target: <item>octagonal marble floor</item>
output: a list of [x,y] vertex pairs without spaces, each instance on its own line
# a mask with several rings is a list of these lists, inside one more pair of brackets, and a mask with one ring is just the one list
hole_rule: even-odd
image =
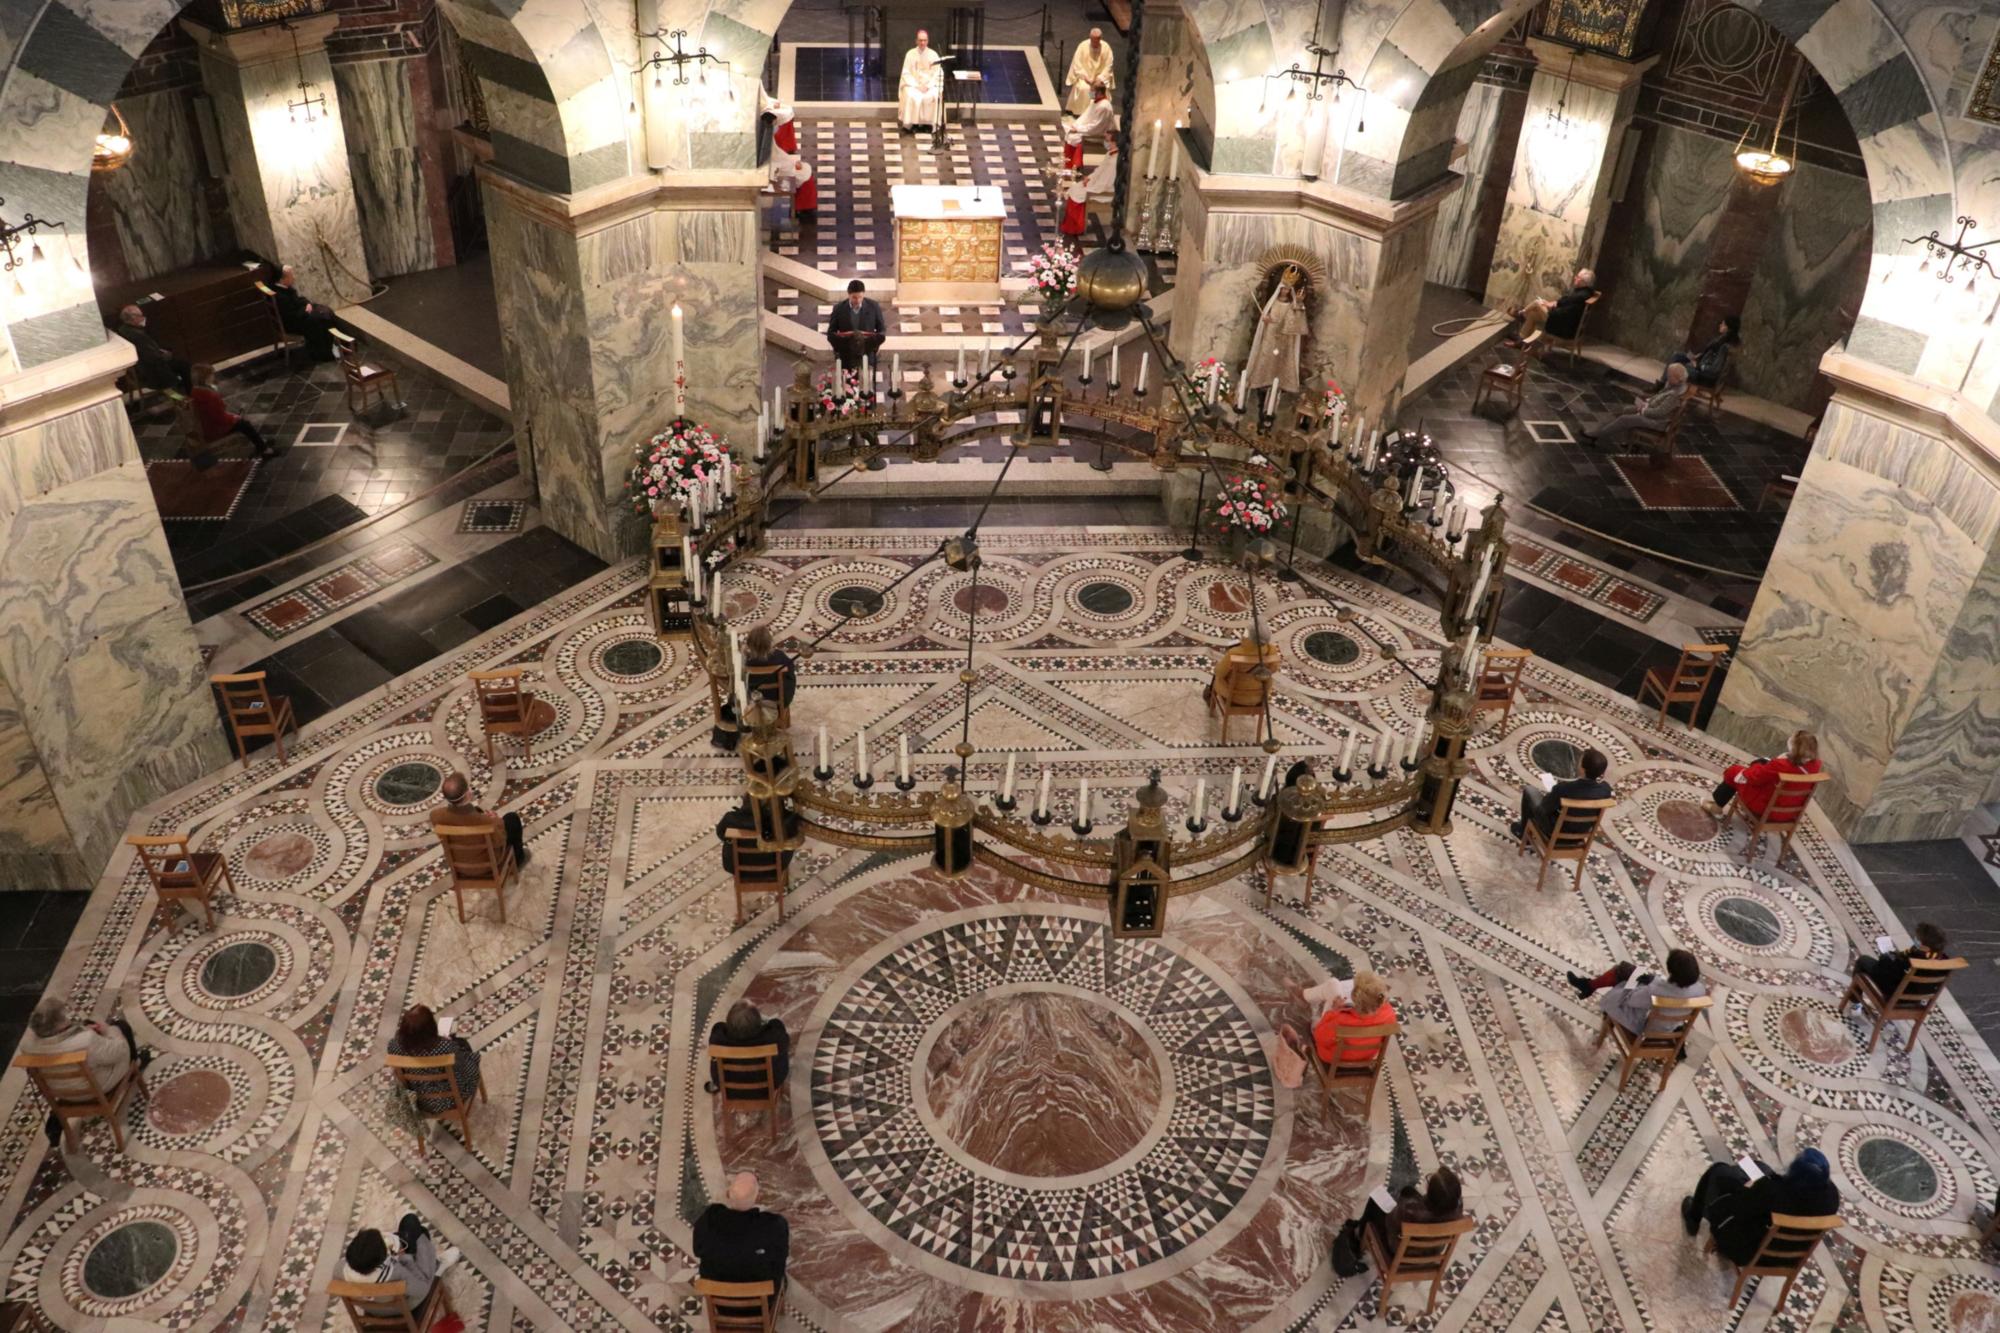
[[[46,1148],[35,1098],[14,1072],[0,1082],[0,1279],[62,1328],[337,1329],[323,1294],[347,1234],[414,1208],[466,1256],[447,1284],[472,1329],[691,1328],[689,1222],[729,1170],[755,1168],[795,1228],[786,1328],[827,1330],[1907,1330],[1966,1333],[2000,1326],[2000,1279],[1976,1240],[1995,1192],[1996,1065],[1950,1002],[1909,1056],[1834,1009],[1854,945],[1900,931],[1839,840],[1815,822],[1781,865],[1749,864],[1697,806],[1727,749],[1539,662],[1504,736],[1488,721],[1448,838],[1404,834],[1322,855],[1314,900],[1238,881],[1172,904],[1163,940],[1108,941],[1099,911],[979,872],[946,882],[916,859],[814,844],[801,853],[784,920],[768,905],[737,928],[710,829],[733,790],[734,762],[709,749],[704,690],[682,645],[647,636],[638,565],[619,567],[314,725],[290,756],[226,769],[143,812],[134,829],[188,830],[234,869],[216,930],[162,931],[138,869],[121,856],[99,886],[54,988],[97,1014],[118,1003],[160,1053],[118,1155],[101,1125],[72,1158]],[[987,532],[980,593],[939,565],[915,574],[805,667],[793,721],[802,751],[822,723],[842,742],[863,722],[884,749],[909,736],[921,784],[935,783],[958,737],[968,609],[979,606],[972,786],[990,792],[1008,751],[1054,766],[1063,821],[1078,777],[1122,795],[1157,767],[1177,803],[1262,754],[1217,740],[1196,697],[1216,648],[1243,632],[1251,606],[1241,574],[1182,561],[1171,532],[1096,528]],[[1333,750],[1348,726],[1411,726],[1440,646],[1427,610],[1322,568],[1304,586],[1261,585],[1259,610],[1287,657],[1274,716],[1288,754]],[[1729,1277],[1680,1233],[1674,1204],[1708,1160],[1749,1151],[1778,1161],[1811,1144],[1833,1160],[1846,1222],[1780,1311],[1769,1288],[1728,1310]],[[1563,973],[1689,944],[1701,955],[1721,999],[1662,1094],[1641,1077],[1624,1093]],[[1479,1224],[1460,1247],[1434,1316],[1405,1287],[1385,1308],[1369,1279],[1335,1280],[1325,1258],[1334,1230],[1375,1184],[1410,1180],[1440,1161],[1458,1169]],[[927,535],[789,530],[726,574],[732,616],[812,633],[853,588],[886,589],[935,544]],[[1405,1026],[1371,1105],[1280,1088],[1268,1063],[1276,1027],[1307,1022],[1297,986],[1364,966],[1387,974]],[[469,1148],[449,1136],[424,1156],[388,1121],[381,1054],[396,1013],[422,999],[481,1047],[487,1089]],[[1504,834],[1521,782],[1594,744],[1611,755],[1620,803],[1578,894],[1558,875],[1541,893]],[[459,922],[425,820],[440,775],[453,766],[526,821],[533,856],[501,922],[486,903]],[[701,1088],[700,1036],[741,996],[786,1019],[797,1051],[782,1115],[718,1117]],[[557,718],[531,763],[486,763],[464,672],[509,661],[532,664]]]

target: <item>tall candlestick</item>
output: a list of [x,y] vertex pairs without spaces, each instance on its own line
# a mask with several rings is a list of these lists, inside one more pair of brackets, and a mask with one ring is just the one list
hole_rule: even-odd
[[1247,360],[1243,371],[1238,381],[1237,394],[1234,406],[1240,414],[1245,408],[1251,368]]
[[683,310],[676,302],[670,309],[671,327],[671,349],[674,369],[675,401],[676,419],[684,419],[686,410],[686,376],[685,372]]
[[1045,765],[1041,773],[1035,813],[1043,819],[1047,820],[1051,790],[1052,776],[1050,768]]
[[1119,345],[1114,342],[1111,347],[1110,356],[1110,365],[1108,381],[1110,385],[1117,386],[1120,382],[1119,366],[1120,356]]
[[1177,119],[1174,125],[1174,132],[1170,152],[1170,160],[1167,174],[1171,177],[1177,177],[1181,153],[1181,140],[1178,132],[1181,127],[1181,122]]
[[1238,765],[1233,768],[1232,772],[1228,803],[1224,809],[1229,812],[1237,812],[1241,809],[1240,792],[1242,776],[1242,767]]
[[817,770],[821,772],[827,772],[831,770],[829,750],[829,733],[826,724],[821,724],[817,730]]
[[1142,351],[1142,357],[1136,385],[1136,392],[1142,396],[1146,391],[1147,385],[1150,355],[1150,351]]
[[1277,760],[1275,752],[1267,757],[1260,783],[1258,794],[1261,799],[1269,800],[1271,794]]
[[1153,124],[1153,136],[1148,156],[1145,174],[1146,178],[1150,179],[1155,177],[1159,150],[1162,134],[1162,120],[1156,119]]
[[1016,761],[1017,757],[1014,753],[1010,753],[1007,758],[1003,780],[1002,793],[1002,802],[1012,804],[1016,774]]
[[1345,735],[1339,761],[1339,771],[1344,774],[1353,774],[1353,760],[1358,738],[1358,733],[1350,728]]
[[898,763],[898,782],[907,785],[910,781],[910,757],[907,732],[899,734]]
[[1194,794],[1191,818],[1192,822],[1198,825],[1204,822],[1206,790],[1206,777],[1198,777]]
[[866,728],[864,724],[857,729],[855,744],[855,760],[857,777],[869,776],[868,744]]

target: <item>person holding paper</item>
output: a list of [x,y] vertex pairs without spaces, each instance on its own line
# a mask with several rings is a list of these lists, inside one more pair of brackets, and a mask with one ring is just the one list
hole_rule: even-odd
[[[1373,971],[1362,971],[1356,975],[1346,1004],[1323,1012],[1312,1028],[1316,1050],[1322,1063],[1330,1063],[1341,1046],[1343,1028],[1375,1026],[1396,1021],[1396,1014],[1387,997],[1386,982]],[[1372,1043],[1359,1042],[1348,1044],[1347,1058],[1358,1059],[1373,1052],[1360,1049]]]
[[915,46],[906,53],[899,82],[898,122],[904,134],[912,133],[920,127],[928,131],[938,125],[942,112],[943,75],[940,56],[930,48],[927,31],[919,29],[915,37]]
[[847,299],[832,310],[827,331],[828,340],[844,373],[860,373],[864,360],[872,365],[877,361],[879,350],[886,338],[886,323],[879,304],[865,295],[865,284],[856,278],[847,285]]
[[1807,1217],[1827,1216],[1839,1212],[1840,1192],[1831,1181],[1828,1159],[1816,1148],[1804,1149],[1780,1175],[1767,1165],[1749,1157],[1710,1166],[1680,1206],[1686,1233],[1696,1237],[1702,1219],[1709,1221],[1715,1247],[1736,1266],[1744,1265],[1756,1254],[1770,1226],[1773,1213]]
[[[440,1251],[419,1217],[412,1211],[404,1215],[396,1228],[394,1249],[378,1229],[365,1227],[352,1237],[343,1255],[349,1280],[378,1285],[403,1283],[403,1309],[413,1312],[421,1309],[436,1281],[460,1258],[460,1251],[450,1246]],[[367,1306],[369,1312],[398,1318],[403,1312],[391,1305]]]
[[[455,1055],[452,1072],[461,1102],[471,1103],[479,1086],[480,1055],[463,1036],[450,1035],[450,1018],[439,1019],[427,1005],[414,1004],[402,1017],[387,1050],[390,1055],[421,1056]],[[447,1110],[454,1104],[450,1092],[440,1081],[429,1089],[417,1092],[416,1101],[418,1113],[428,1116]]]
[[1863,956],[1856,961],[1852,971],[1855,978],[1865,976],[1886,996],[1892,993],[1908,973],[1910,961],[1914,959],[1932,961],[1946,958],[1947,936],[1941,928],[1930,922],[1919,922],[1913,931],[1913,944],[1909,949],[1897,951],[1888,948],[1889,936],[1878,937],[1879,956]]
[[1388,1190],[1379,1187],[1371,1193],[1362,1213],[1361,1222],[1364,1228],[1374,1230],[1385,1254],[1394,1256],[1400,1237],[1401,1226],[1406,1223],[1431,1224],[1456,1221],[1463,1216],[1462,1186],[1459,1177],[1447,1166],[1440,1165],[1426,1180],[1421,1192],[1415,1184],[1406,1185],[1391,1206],[1384,1206]]
[[1573,972],[1565,975],[1583,999],[1600,992],[1598,1003],[1602,1013],[1634,1035],[1644,1030],[1650,1016],[1653,999],[1693,999],[1707,994],[1707,986],[1702,982],[1698,961],[1691,951],[1677,948],[1668,952],[1664,975],[1635,972],[1634,963],[1623,961],[1593,979]]
[[[745,669],[751,690],[760,690],[773,679],[772,668],[783,668],[774,673],[780,696],[775,702],[788,708],[795,696],[797,687],[796,666],[790,655],[776,647],[768,625],[759,625],[749,630],[744,639]],[[762,676],[754,675],[762,669]]]
[[1532,820],[1545,838],[1552,834],[1562,800],[1601,800],[1612,796],[1612,787],[1603,779],[1608,767],[1608,758],[1595,748],[1588,748],[1579,761],[1580,777],[1560,782],[1545,777],[1544,791],[1524,786],[1521,799],[1521,819],[1510,826],[1510,832],[1517,841],[1525,836],[1525,823]]
[[1785,774],[1815,774],[1821,771],[1816,735],[1801,729],[1793,734],[1787,754],[1771,759],[1758,760],[1748,765],[1732,765],[1725,769],[1722,782],[1714,789],[1711,800],[1703,803],[1703,809],[1713,817],[1721,818],[1727,805],[1740,794],[1747,810],[1754,814],[1762,814],[1776,790],[1779,776]]

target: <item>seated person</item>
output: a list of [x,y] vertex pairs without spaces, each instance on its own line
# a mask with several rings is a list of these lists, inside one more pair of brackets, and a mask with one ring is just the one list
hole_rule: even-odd
[[1593,431],[1585,431],[1581,438],[1585,444],[1607,449],[1619,446],[1632,431],[1641,429],[1664,430],[1685,403],[1689,372],[1685,365],[1673,364],[1666,367],[1664,378],[1665,387],[1647,397],[1635,397],[1632,411],[1604,422]]
[[1578,334],[1585,311],[1591,298],[1596,296],[1594,270],[1586,268],[1578,270],[1569,289],[1553,301],[1545,299],[1537,300],[1514,312],[1521,320],[1519,335],[1506,341],[1509,347],[1523,347],[1536,343],[1544,333],[1561,339],[1574,339]]
[[1919,922],[1912,932],[1914,942],[1909,949],[1891,952],[1880,956],[1863,956],[1856,961],[1852,970],[1855,977],[1866,976],[1885,997],[1891,994],[1906,976],[1912,959],[1931,961],[1941,960],[1947,956],[1947,936],[1941,928],[1930,922]]
[[767,625],[758,625],[750,630],[743,639],[747,685],[751,690],[770,695],[770,677],[751,674],[759,668],[784,668],[778,677],[780,691],[779,704],[787,709],[795,697],[797,686],[796,666],[791,656],[775,646],[771,632]]
[[1650,1017],[1652,999],[1690,999],[1707,995],[1707,986],[1701,981],[1698,961],[1692,951],[1676,948],[1667,954],[1664,975],[1641,973],[1636,985],[1626,986],[1634,971],[1634,964],[1624,960],[1598,976],[1588,978],[1576,973],[1565,973],[1569,982],[1586,1000],[1591,994],[1600,992],[1599,1005],[1601,1012],[1635,1036],[1643,1031]]
[[[756,825],[750,799],[746,796],[717,822],[714,831],[720,843],[722,867],[726,873],[735,873],[738,849],[757,850],[753,845],[746,847],[741,839],[730,836],[732,832],[743,833],[755,832]],[[797,811],[786,810],[786,834],[788,839],[799,831]],[[782,866],[788,869],[796,853],[794,849],[785,849],[780,852]]]
[[[452,1071],[460,1102],[471,1103],[479,1085],[480,1055],[463,1036],[443,1036],[434,1012],[427,1005],[415,1004],[403,1015],[388,1048],[390,1055],[423,1056],[455,1055]],[[449,1109],[453,1103],[448,1089],[437,1083],[416,1094],[417,1109],[421,1114],[432,1115]]]
[[1261,663],[1274,677],[1281,662],[1280,649],[1267,640],[1260,649],[1253,637],[1244,637],[1226,651],[1216,665],[1211,682],[1203,689],[1203,702],[1212,710],[1218,707],[1218,701],[1245,700],[1254,695],[1260,698],[1269,690],[1270,678],[1257,680],[1255,689],[1250,688],[1251,675]]
[[1704,1217],[1709,1221],[1715,1246],[1732,1264],[1743,1265],[1755,1255],[1769,1228],[1773,1214],[1811,1217],[1833,1215],[1839,1210],[1840,1192],[1831,1180],[1828,1159],[1816,1149],[1807,1148],[1799,1154],[1781,1176],[1761,1161],[1755,1162],[1762,1174],[1754,1183],[1735,1161],[1711,1165],[1681,1204],[1682,1219],[1689,1237],[1695,1236]]
[[[212,445],[232,434],[239,436],[252,446],[258,458],[272,458],[277,454],[254,424],[231,411],[215,387],[216,373],[212,364],[202,363],[192,367],[190,402],[203,442]],[[213,463],[211,455],[204,453],[195,459],[197,468],[205,468]]]
[[[773,1066],[775,1080],[782,1086],[789,1073],[789,1034],[779,1018],[764,1018],[756,1006],[746,1001],[738,1001],[730,1010],[725,1020],[712,1026],[709,1039],[710,1047],[755,1047],[774,1044],[779,1048]],[[712,1093],[718,1090],[719,1072],[711,1060],[709,1080],[703,1090]]]
[[335,358],[332,331],[337,328],[352,337],[355,333],[327,307],[307,300],[297,287],[297,277],[293,265],[287,264],[282,266],[273,290],[281,325],[288,332],[301,337],[310,356],[317,361],[327,361]]
[[152,390],[177,390],[184,393],[191,388],[191,365],[187,360],[176,356],[159,344],[147,329],[147,316],[138,304],[127,304],[120,310],[120,322],[113,331],[133,345],[139,357],[132,374],[139,385]]
[[1426,1180],[1421,1192],[1415,1184],[1406,1185],[1399,1194],[1394,1208],[1386,1212],[1371,1198],[1364,1207],[1361,1219],[1363,1227],[1374,1232],[1385,1254],[1393,1259],[1404,1223],[1430,1224],[1456,1221],[1464,1215],[1461,1184],[1456,1174],[1447,1166],[1440,1165]]
[[1733,765],[1725,769],[1722,782],[1714,789],[1711,799],[1703,803],[1703,809],[1712,816],[1721,818],[1727,805],[1740,793],[1745,808],[1754,815],[1762,815],[1776,789],[1781,774],[1815,774],[1821,771],[1816,738],[1812,732],[1801,730],[1793,734],[1787,754],[1773,759],[1755,761],[1748,765]]
[[[1740,342],[1740,315],[1727,315],[1720,321],[1717,336],[1698,350],[1689,349],[1676,353],[1668,359],[1667,365],[1680,364],[1688,369],[1691,383],[1708,388],[1718,384],[1725,373],[1734,349]],[[1656,391],[1665,387],[1664,366],[1663,373],[1654,386]]]
[[430,819],[434,829],[491,828],[497,821],[518,866],[525,867],[529,859],[529,850],[525,848],[523,823],[519,813],[509,812],[496,816],[471,802],[468,780],[455,770],[445,778],[439,789],[445,803],[431,810]]
[[1510,832],[1517,840],[1525,838],[1525,823],[1532,820],[1545,839],[1552,835],[1562,800],[1601,800],[1612,796],[1612,787],[1603,780],[1608,767],[1608,758],[1595,748],[1588,748],[1579,761],[1580,777],[1559,782],[1546,791],[1523,786],[1521,802],[1521,819],[1510,826]]
[[[1346,1003],[1324,1011],[1314,1024],[1313,1035],[1316,1050],[1321,1063],[1330,1063],[1341,1046],[1342,1029],[1373,1026],[1396,1021],[1396,1014],[1387,997],[1386,984],[1380,976],[1370,970],[1356,974]],[[1360,1053],[1358,1044],[1348,1046],[1348,1054],[1351,1059]]]
[[[415,1213],[406,1213],[398,1225],[394,1249],[377,1228],[362,1229],[351,1239],[344,1255],[349,1281],[378,1284],[404,1283],[403,1304],[408,1311],[420,1310],[437,1279],[455,1263],[461,1254],[453,1247],[438,1251],[429,1233]],[[398,1313],[392,1305],[364,1307],[391,1316]]]
[[698,1263],[698,1276],[713,1281],[742,1283],[772,1281],[782,1290],[789,1249],[789,1225],[781,1215],[757,1207],[758,1182],[754,1173],[741,1172],[731,1178],[722,1201],[710,1204],[693,1223],[692,1248]]
[[[153,1057],[150,1051],[141,1051],[129,1021],[115,1016],[104,1022],[79,1020],[72,1015],[65,1000],[52,995],[41,999],[29,1016],[28,1030],[21,1039],[18,1052],[25,1055],[51,1055],[82,1051],[85,1055],[85,1066],[100,1092],[109,1094],[136,1067],[143,1070]],[[45,1124],[51,1145],[60,1140],[62,1119],[52,1109]]]

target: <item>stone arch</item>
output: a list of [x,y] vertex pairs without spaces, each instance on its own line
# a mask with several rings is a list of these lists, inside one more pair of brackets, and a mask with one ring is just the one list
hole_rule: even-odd
[[[40,242],[59,276],[8,307],[0,374],[38,365],[102,344],[105,335],[87,279],[69,280],[89,273],[83,228],[94,138],[138,55],[184,7],[184,0],[139,0],[135,3],[81,5],[72,0],[49,0],[20,37],[0,90],[0,215],[17,222],[26,214],[69,222],[68,235],[44,233]],[[622,176],[630,169],[624,110],[626,96],[602,35],[583,7],[558,0],[534,0],[507,16],[494,0],[440,0],[483,84],[492,118],[496,165],[543,188],[569,193]]]

